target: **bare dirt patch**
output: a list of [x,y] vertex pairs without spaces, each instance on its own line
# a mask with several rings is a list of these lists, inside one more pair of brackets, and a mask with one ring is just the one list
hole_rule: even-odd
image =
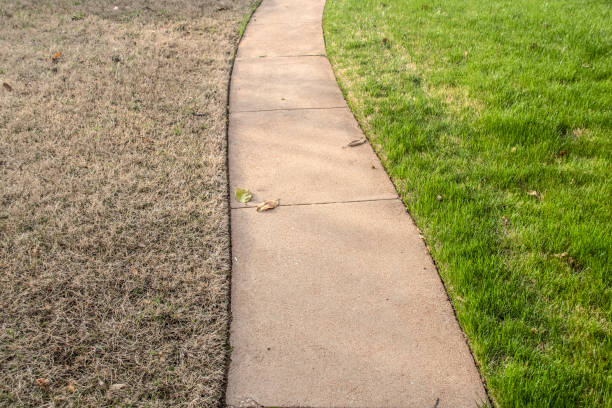
[[226,93],[230,66],[242,21],[252,0],[217,1],[210,0],[66,1],[7,0],[0,7],[0,155],[0,376],[0,406],[49,406],[219,406],[222,392],[227,351],[229,248],[226,172]]

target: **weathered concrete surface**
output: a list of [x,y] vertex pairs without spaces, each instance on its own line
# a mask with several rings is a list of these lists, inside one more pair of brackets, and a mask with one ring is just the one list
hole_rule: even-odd
[[[325,55],[325,47],[322,35],[320,22],[305,22],[301,23],[272,24],[266,26],[256,25],[249,25],[242,40],[236,58],[271,57],[320,55]],[[278,41],[278,38],[283,38],[283,41]]]
[[249,208],[232,210],[233,250],[232,313],[232,359],[227,397],[229,403],[238,406],[240,401],[250,397],[263,406],[299,407],[433,407],[439,398],[438,407],[474,407],[484,396],[481,383],[440,281],[416,228],[399,200],[279,207],[274,212],[258,213]]
[[335,79],[327,58],[320,56],[306,56],[304,57],[285,57],[247,58],[236,60],[232,76],[230,92],[230,112],[252,111],[282,109],[296,109],[346,107],[346,103]]
[[[231,114],[229,134],[230,191],[235,191],[236,187],[247,187],[253,191],[254,199],[249,205],[254,206],[260,201],[270,198],[281,198],[282,204],[301,204],[397,198],[397,194],[369,144],[348,148],[346,144],[363,136],[349,108],[331,109],[286,110],[267,112],[248,112]],[[244,205],[234,201],[231,207],[243,207]]]
[[[273,24],[280,24],[312,22],[321,24],[322,16],[326,0],[264,0],[252,17],[249,26],[258,25],[269,26]],[[286,40],[283,38],[276,39],[280,42]]]
[[320,53],[323,42],[320,26],[324,0],[264,0],[245,33],[235,64],[230,93],[229,160],[232,195],[237,186],[252,190],[256,201],[281,198],[281,207],[263,214],[232,201],[232,293],[231,358],[226,399],[229,406],[326,407],[475,407],[487,398],[478,373],[432,261],[414,225],[369,144],[344,148],[350,141],[363,137],[339,90],[327,59],[323,56],[304,56]]

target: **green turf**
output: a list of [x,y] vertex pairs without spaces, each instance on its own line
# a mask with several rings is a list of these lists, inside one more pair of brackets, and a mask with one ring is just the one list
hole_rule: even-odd
[[612,2],[608,0],[328,0],[323,24],[328,54],[347,100],[377,151],[429,245],[494,400],[501,407],[612,407],[612,45]]

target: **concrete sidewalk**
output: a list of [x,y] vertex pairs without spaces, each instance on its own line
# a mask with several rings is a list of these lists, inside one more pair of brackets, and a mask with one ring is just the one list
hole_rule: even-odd
[[[231,82],[229,141],[230,186],[232,194],[238,186],[254,192],[252,204],[231,203],[233,268],[232,289],[231,361],[228,378],[227,405],[237,407],[265,406],[286,407],[476,407],[488,399],[435,267],[416,228],[369,144],[344,148],[350,141],[364,137],[343,98],[325,54],[321,23],[325,0],[264,0],[249,24],[238,51]],[[281,207],[259,214],[253,208],[260,200],[281,198]]]

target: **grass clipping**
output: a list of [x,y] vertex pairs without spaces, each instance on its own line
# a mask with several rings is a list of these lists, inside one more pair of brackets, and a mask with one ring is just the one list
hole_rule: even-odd
[[60,0],[51,8],[32,0],[10,0],[0,5],[0,83],[7,84],[0,88],[0,366],[0,405],[28,406],[51,405],[74,406],[220,406],[224,378],[228,321],[229,251],[226,171],[226,93],[230,66],[240,27],[252,1],[133,1],[114,4],[89,0],[78,2]]

